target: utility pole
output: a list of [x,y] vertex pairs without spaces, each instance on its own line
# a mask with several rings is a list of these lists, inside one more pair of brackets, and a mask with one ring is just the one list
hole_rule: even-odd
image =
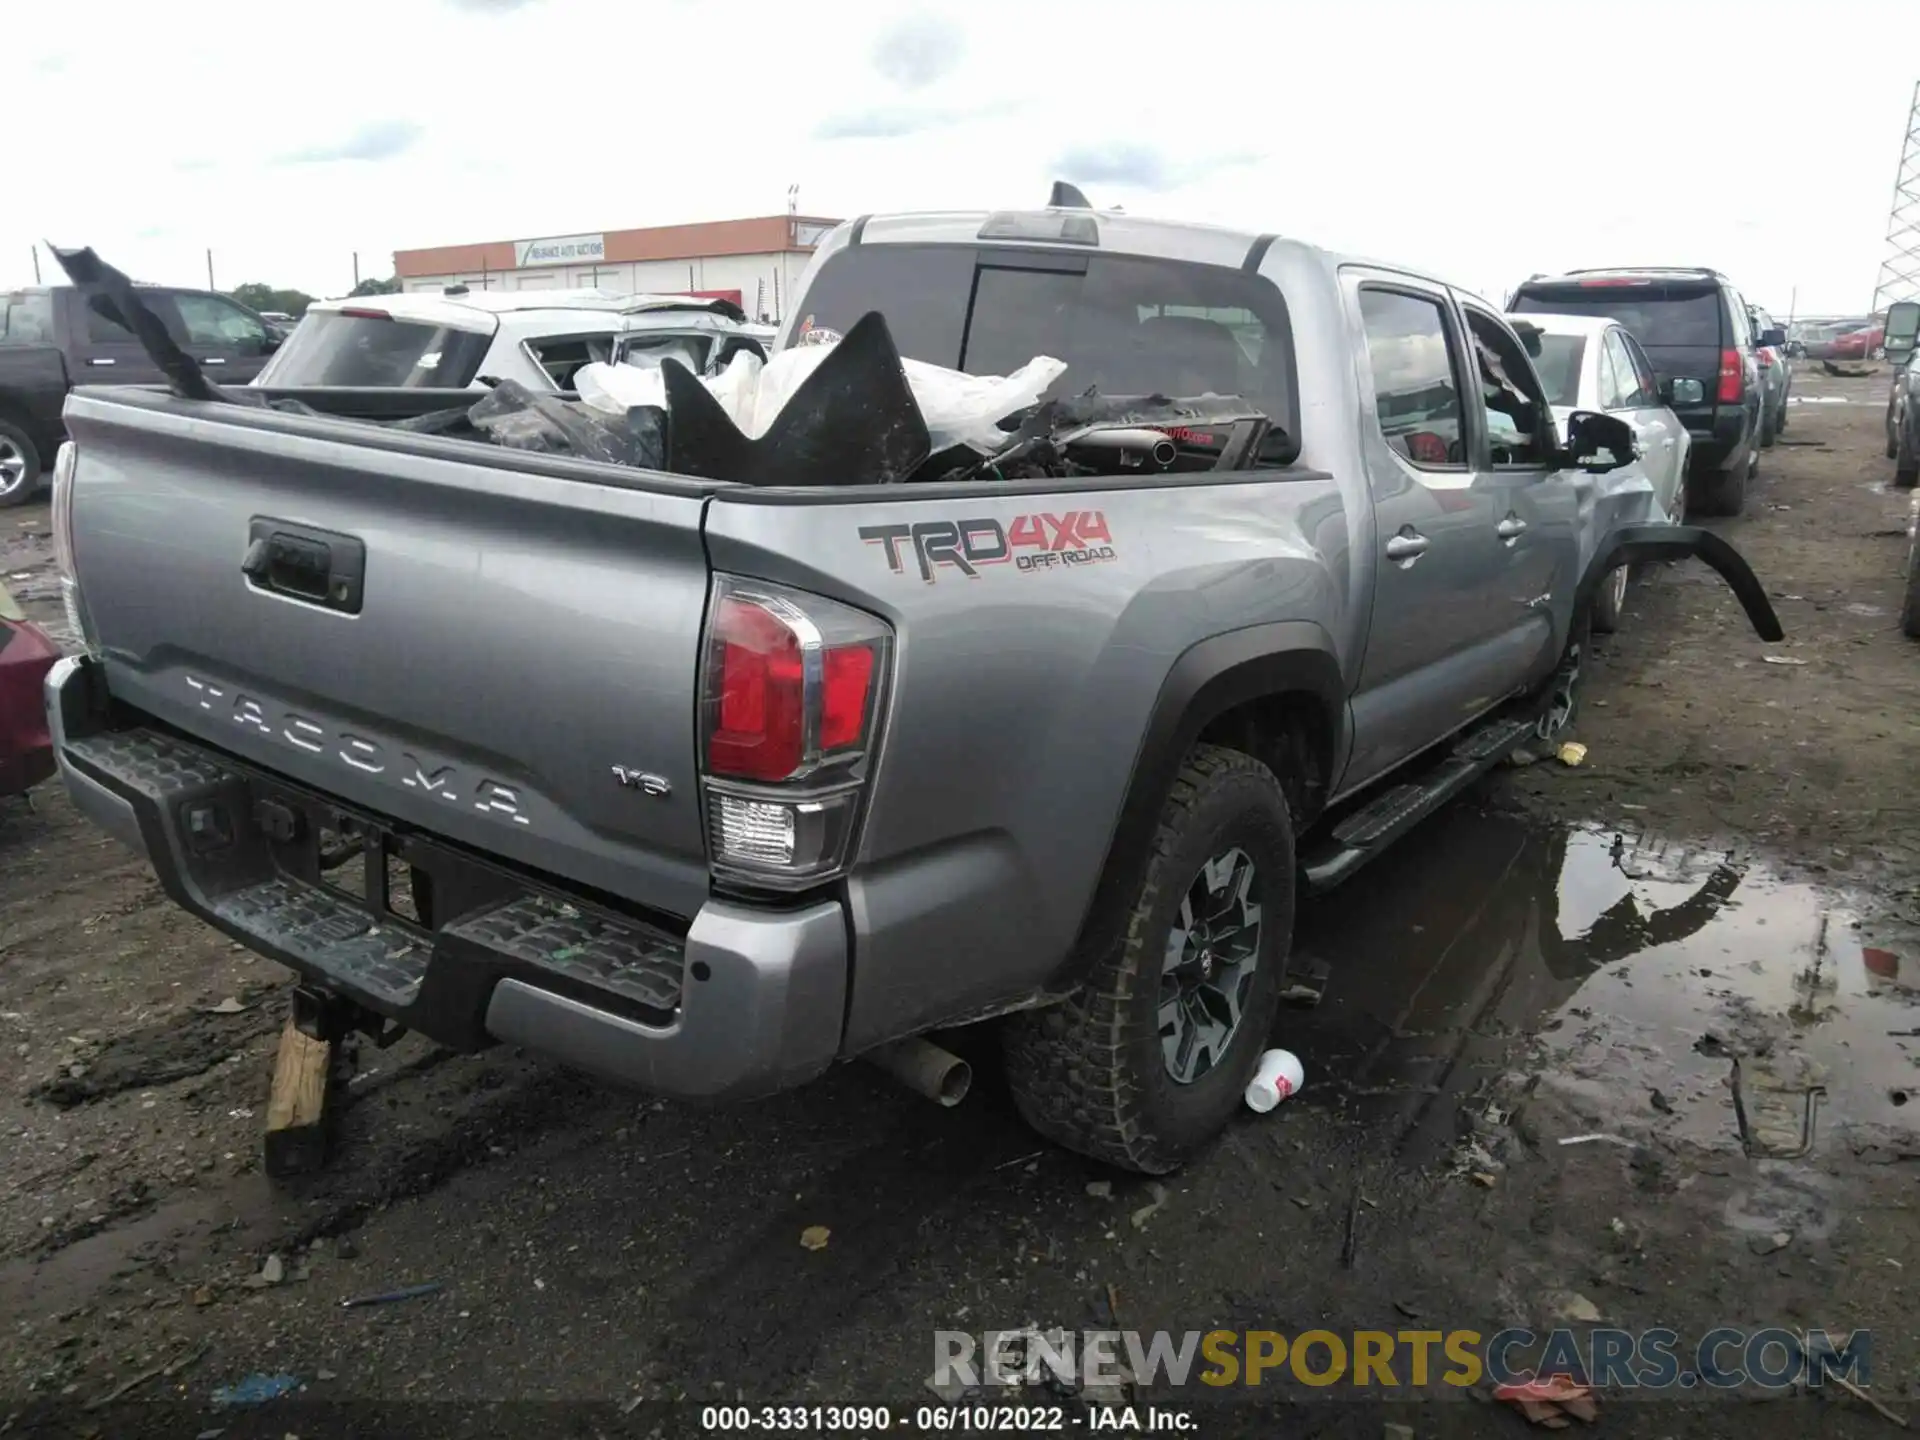
[[1877,276],[1871,309],[1876,316],[1891,302],[1920,299],[1920,83],[1916,83],[1910,104],[1889,215],[1886,252]]
[[38,256],[38,246],[34,244],[31,249],[35,286],[42,284],[40,266]]
[[213,252],[209,247],[206,251],[206,260],[208,284],[208,289],[212,291],[217,289],[215,284],[214,273]]
[[353,278],[354,288],[357,290],[361,282],[360,267],[358,252],[353,252],[352,258],[353,270]]

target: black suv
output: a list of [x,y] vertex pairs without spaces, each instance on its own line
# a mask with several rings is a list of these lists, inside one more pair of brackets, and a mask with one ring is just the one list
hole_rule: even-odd
[[1671,267],[1580,270],[1557,276],[1536,275],[1519,287],[1506,307],[1512,312],[1608,316],[1622,323],[1640,343],[1655,369],[1661,398],[1685,424],[1693,440],[1687,489],[1690,506],[1708,515],[1737,515],[1744,505],[1747,481],[1758,465],[1764,397],[1756,349],[1784,344],[1785,334],[1776,328],[1754,334],[1746,301],[1727,278],[1708,268]]

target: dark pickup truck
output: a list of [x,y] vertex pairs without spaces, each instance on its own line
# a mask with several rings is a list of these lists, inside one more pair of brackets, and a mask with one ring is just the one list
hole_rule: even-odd
[[[0,292],[0,507],[22,505],[40,489],[65,430],[61,411],[73,385],[108,382],[138,384],[162,383],[166,379],[134,335],[103,308],[89,306],[79,291],[66,285]],[[257,314],[227,297],[208,291],[142,286],[140,296],[169,329],[184,350],[218,378],[240,384],[253,379],[283,336]]]

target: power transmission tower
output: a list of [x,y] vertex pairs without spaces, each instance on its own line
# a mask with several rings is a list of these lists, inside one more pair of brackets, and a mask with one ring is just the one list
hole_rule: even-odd
[[1916,83],[1909,111],[1890,212],[1886,254],[1878,272],[1873,300],[1873,313],[1882,313],[1888,304],[1903,300],[1920,300],[1920,83]]

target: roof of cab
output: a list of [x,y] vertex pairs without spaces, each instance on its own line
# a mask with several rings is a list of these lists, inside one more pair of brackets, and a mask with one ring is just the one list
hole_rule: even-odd
[[[1039,207],[1028,209],[875,214],[845,222],[819,244],[823,254],[847,244],[893,243],[1050,248],[1066,253],[1100,252],[1153,257],[1233,268],[1253,268],[1271,250],[1289,250],[1333,269],[1347,263],[1395,273],[1468,294],[1463,288],[1414,267],[1328,251],[1309,242],[1238,228],[1071,207]],[[988,221],[1024,222],[1033,230],[1075,216],[1091,216],[1097,237],[1095,244],[1016,235],[981,238]]]

